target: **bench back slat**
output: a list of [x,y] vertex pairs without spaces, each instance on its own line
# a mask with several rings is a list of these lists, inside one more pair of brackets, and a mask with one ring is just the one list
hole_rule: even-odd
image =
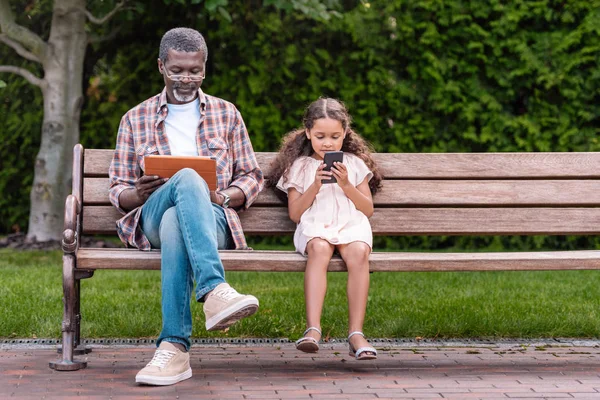
[[[376,210],[371,222],[374,235],[476,235],[597,234],[600,229],[600,153],[445,153],[433,154],[379,153],[374,155],[385,177],[383,188],[374,198]],[[108,172],[113,150],[90,150],[84,152],[83,219],[83,233],[116,234],[115,222],[121,216],[108,201]],[[296,225],[288,219],[286,204],[270,189],[262,192],[252,207],[240,216],[246,234],[292,234]],[[257,153],[257,159],[266,176],[270,174],[270,165],[276,153]]]
[[[515,180],[403,180],[385,181],[383,188],[374,198],[375,207],[408,206],[412,207],[431,206],[462,206],[479,207],[520,206],[589,206],[600,205],[600,180],[537,180],[533,181]],[[84,205],[110,205],[108,194],[109,184],[108,178],[86,178],[84,184]],[[275,189],[265,189],[259,196],[253,206],[283,206],[287,205],[275,193]]]
[[[586,153],[375,153],[374,158],[380,167],[386,179],[563,179],[567,178],[586,179],[600,179],[600,152],[588,152]],[[84,173],[86,177],[108,176],[108,170],[114,150],[86,149],[84,157]],[[266,177],[270,172],[270,164],[276,153],[259,153],[255,155]]]
[[[402,209],[378,208],[371,219],[372,230],[375,235],[526,235],[557,234],[555,235],[596,234],[600,233],[600,208],[585,208],[407,208]],[[296,225],[288,218],[286,209],[281,207],[277,208],[253,207],[240,215],[245,234],[292,234]],[[115,232],[115,222],[120,216],[117,210],[112,206],[84,207],[83,221],[84,233],[92,233],[107,234]]]

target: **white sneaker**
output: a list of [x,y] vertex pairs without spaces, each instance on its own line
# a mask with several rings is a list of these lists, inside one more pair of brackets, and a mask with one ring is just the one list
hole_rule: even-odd
[[192,372],[189,361],[190,357],[188,352],[184,352],[180,350],[175,346],[167,341],[163,341],[155,353],[152,359],[136,376],[136,382],[149,385],[171,385],[192,377]]
[[224,330],[239,320],[255,313],[258,309],[259,303],[256,297],[249,295],[244,295],[240,294],[227,283],[222,283],[209,293],[206,299],[203,307],[206,319],[206,327],[207,331]]

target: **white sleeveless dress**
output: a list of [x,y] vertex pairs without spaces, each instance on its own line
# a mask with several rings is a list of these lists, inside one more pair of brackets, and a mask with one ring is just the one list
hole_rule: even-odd
[[[307,243],[314,238],[321,238],[335,245],[346,244],[356,241],[362,241],[372,247],[372,233],[370,224],[368,219],[361,211],[357,210],[354,204],[345,194],[337,183],[322,185],[313,203],[302,215],[294,235],[294,244],[298,252],[305,255]],[[277,184],[277,188],[287,193],[290,187],[302,194],[314,182],[316,170],[323,161],[308,157],[301,157],[294,162],[290,168],[286,180],[282,177]],[[360,158],[350,153],[344,153],[343,163],[347,166],[349,180],[354,186],[358,186],[365,178],[369,180],[373,177],[372,173]]]

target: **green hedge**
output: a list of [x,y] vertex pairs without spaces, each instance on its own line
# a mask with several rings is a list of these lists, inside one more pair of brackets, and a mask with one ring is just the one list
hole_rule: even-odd
[[[0,131],[0,194],[0,233],[23,231],[27,229],[29,213],[30,191],[33,180],[33,171],[35,159],[40,146],[43,112],[42,98],[38,88],[31,85],[23,79],[9,76],[4,79],[8,84],[6,88],[0,90],[0,120],[2,124]],[[14,58],[12,64],[19,65],[21,60]]]
[[[132,21],[117,42],[104,44],[89,51],[93,62],[88,61],[87,100],[82,118],[82,143],[89,147],[113,147],[119,119],[126,110],[162,89],[156,65],[158,41],[163,31],[174,26],[192,26],[204,33],[210,50],[204,91],[232,101],[242,112],[257,151],[276,151],[282,135],[298,125],[305,105],[323,94],[345,100],[354,118],[356,129],[375,145],[376,151],[393,152],[580,151],[597,151],[600,122],[600,14],[599,1],[524,1],[502,2],[425,1],[347,2],[339,8],[341,16],[323,24],[298,13],[285,13],[272,7],[248,8],[242,0],[230,1],[228,7],[233,22],[205,15],[202,6],[188,5],[184,11],[155,0],[146,7],[152,12]],[[390,241],[390,247],[445,247],[459,245],[474,248],[519,246],[523,248],[589,246],[595,243],[584,238],[559,239],[533,238],[434,239],[410,238]],[[4,212],[0,229],[7,231],[14,222],[5,221],[5,215],[16,216],[19,224],[25,227],[26,203],[12,202]],[[13,128],[2,131],[4,142],[19,133]],[[27,184],[31,170],[22,170],[17,178]],[[35,102],[27,100],[20,114],[32,109]],[[12,113],[3,102],[0,118]],[[26,152],[35,153],[37,142],[32,140]]]

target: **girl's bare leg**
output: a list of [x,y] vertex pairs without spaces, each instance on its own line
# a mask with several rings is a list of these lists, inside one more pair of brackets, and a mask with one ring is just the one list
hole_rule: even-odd
[[[308,260],[306,265],[304,286],[306,311],[307,327],[316,327],[321,329],[320,323],[323,305],[327,287],[327,269],[335,247],[325,240],[316,238],[308,243],[306,251],[308,256]],[[311,329],[306,335],[317,339],[321,339],[319,333]]]
[[[349,333],[356,331],[362,331],[366,310],[368,296],[370,275],[369,272],[369,256],[371,252],[371,248],[364,242],[357,241],[344,245],[337,246],[340,254],[345,262],[348,269],[347,296],[348,300],[349,320]],[[369,345],[366,339],[359,335],[353,335],[350,341],[355,350]]]

